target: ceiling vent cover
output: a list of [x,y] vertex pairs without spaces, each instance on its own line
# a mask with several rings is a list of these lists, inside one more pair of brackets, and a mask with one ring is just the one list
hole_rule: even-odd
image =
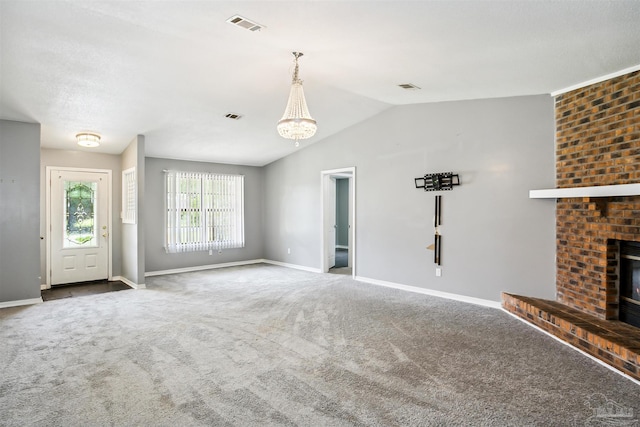
[[235,113],[228,113],[224,116],[227,118],[235,120],[239,120],[241,117],[242,119],[242,115]]
[[231,24],[248,30],[253,32],[258,31],[266,27],[250,20],[239,15],[235,15],[225,21]]
[[410,83],[406,83],[404,84],[399,84],[398,86],[404,89],[411,90],[418,90],[422,88]]

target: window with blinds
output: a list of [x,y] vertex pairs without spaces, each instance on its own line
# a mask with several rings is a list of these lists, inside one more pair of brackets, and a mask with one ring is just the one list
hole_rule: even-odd
[[199,251],[215,249],[240,248],[244,246],[244,176],[192,172],[166,171],[167,204],[167,224],[166,247],[167,252],[172,253]]
[[136,173],[135,167],[126,170],[122,172],[122,211],[121,213],[122,223],[132,224],[136,224]]

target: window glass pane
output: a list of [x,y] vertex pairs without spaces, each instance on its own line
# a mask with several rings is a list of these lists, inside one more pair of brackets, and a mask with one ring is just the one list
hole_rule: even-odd
[[65,237],[63,247],[67,248],[78,247],[94,247],[98,245],[98,240],[96,222],[96,199],[97,183],[93,182],[71,181],[64,181],[64,204],[65,208],[64,227],[64,235]]

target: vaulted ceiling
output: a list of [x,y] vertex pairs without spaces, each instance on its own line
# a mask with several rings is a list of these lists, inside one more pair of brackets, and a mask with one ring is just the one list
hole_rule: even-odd
[[[99,131],[104,142],[95,152],[119,154],[137,133],[145,135],[148,156],[263,166],[296,150],[292,141],[280,138],[275,127],[285,108],[293,69],[292,51],[305,52],[299,66],[310,111],[318,123],[318,133],[299,148],[317,142],[396,105],[468,99],[544,94],[640,64],[640,2],[636,0],[598,1],[188,1],[29,1],[1,0],[0,5],[0,118],[42,123],[42,148],[78,149],[73,136],[80,131]],[[236,14],[262,25],[261,31],[251,31],[225,22]],[[421,89],[405,90],[397,85],[411,83]],[[242,115],[238,121],[224,117],[228,112]]]

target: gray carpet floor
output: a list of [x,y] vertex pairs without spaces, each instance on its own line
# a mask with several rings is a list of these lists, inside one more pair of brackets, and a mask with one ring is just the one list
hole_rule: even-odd
[[[257,265],[147,278],[147,288],[50,301],[34,306],[0,309],[0,425],[5,426],[250,426],[275,425],[328,426],[502,426],[637,425],[640,412],[640,387],[501,311],[352,281],[349,276],[316,274],[269,265]],[[612,417],[606,408],[621,408],[623,417]]]

